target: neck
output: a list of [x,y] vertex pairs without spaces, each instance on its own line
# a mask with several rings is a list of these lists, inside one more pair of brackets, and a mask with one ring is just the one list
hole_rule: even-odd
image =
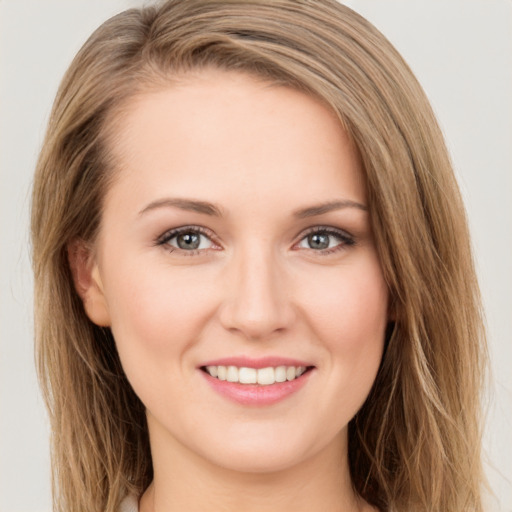
[[292,467],[270,472],[242,472],[220,467],[192,452],[174,439],[162,446],[152,442],[154,480],[141,499],[140,512],[162,512],[208,510],[259,512],[282,510],[335,512],[333,511],[356,512],[367,510],[367,506],[354,493],[349,475],[347,451],[347,437],[345,431],[322,451]]

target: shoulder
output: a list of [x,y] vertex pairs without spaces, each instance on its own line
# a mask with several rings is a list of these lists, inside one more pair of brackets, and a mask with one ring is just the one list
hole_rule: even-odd
[[138,502],[135,496],[131,495],[127,495],[123,500],[120,505],[119,512],[138,512]]

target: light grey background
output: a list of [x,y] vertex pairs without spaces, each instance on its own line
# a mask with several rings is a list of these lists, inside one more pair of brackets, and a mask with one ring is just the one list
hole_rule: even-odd
[[[488,321],[492,362],[492,384],[489,390],[489,408],[485,447],[487,454],[486,470],[495,498],[489,500],[489,512],[512,512],[512,141],[512,0],[346,0],[347,4],[371,20],[397,46],[419,78],[430,98],[445,133],[468,210]],[[33,362],[32,337],[32,284],[29,258],[28,217],[31,178],[53,98],[60,79],[73,56],[94,28],[111,15],[126,8],[141,5],[143,0],[0,0],[0,402],[0,512],[50,512],[48,426],[37,386]]]

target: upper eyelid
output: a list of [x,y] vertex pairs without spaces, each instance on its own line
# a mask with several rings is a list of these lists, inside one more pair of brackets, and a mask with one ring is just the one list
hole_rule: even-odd
[[213,241],[215,241],[215,236],[213,232],[207,228],[202,226],[194,225],[187,225],[174,228],[167,230],[156,239],[156,243],[161,243],[169,240],[182,233],[191,232],[197,232],[209,238]]
[[311,227],[304,230],[303,233],[308,233],[316,231],[335,232],[346,233],[348,234],[345,230],[331,226],[323,225],[316,225]]
[[338,228],[331,226],[324,226],[320,225],[318,226],[314,226],[303,231],[298,235],[299,240],[302,240],[306,236],[312,233],[318,232],[322,233],[323,232],[330,234],[338,235],[342,237],[353,239],[355,238],[351,233],[344,229]]

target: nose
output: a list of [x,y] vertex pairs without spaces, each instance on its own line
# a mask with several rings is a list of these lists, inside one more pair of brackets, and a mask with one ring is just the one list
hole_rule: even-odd
[[262,340],[270,338],[277,333],[286,331],[293,323],[295,318],[294,309],[290,298],[291,292],[285,274],[278,264],[277,259],[270,251],[258,250],[244,252],[234,259],[226,276],[224,299],[220,313],[220,320],[224,328],[233,333],[239,334],[249,340]]

